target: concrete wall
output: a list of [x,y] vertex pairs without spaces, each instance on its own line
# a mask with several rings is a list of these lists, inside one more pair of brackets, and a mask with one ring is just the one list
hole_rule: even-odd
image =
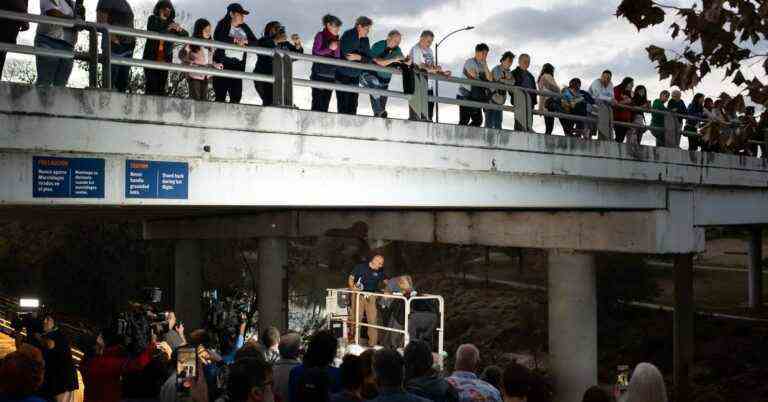
[[[209,214],[237,211],[244,212],[260,207],[524,209],[589,210],[666,210],[669,205],[668,190],[676,188],[693,189],[696,205],[694,219],[697,225],[768,223],[768,166],[764,160],[726,155],[700,153],[524,133],[284,109],[190,101],[184,99],[126,95],[107,92],[0,84],[0,168],[9,173],[0,176],[0,203],[6,207],[33,206],[113,206],[143,208],[165,206],[202,208]],[[32,155],[95,156],[106,160],[106,196],[101,200],[32,198]],[[125,159],[185,161],[190,164],[190,190],[188,200],[146,200],[124,198]],[[719,213],[722,205],[727,205],[732,215]]]

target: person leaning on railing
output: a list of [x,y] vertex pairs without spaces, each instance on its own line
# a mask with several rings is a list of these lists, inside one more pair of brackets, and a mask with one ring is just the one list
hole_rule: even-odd
[[[587,117],[591,108],[595,102],[591,94],[581,89],[581,79],[574,78],[569,81],[569,86],[562,91],[562,103],[563,112],[577,116]],[[565,135],[580,138],[589,139],[591,136],[591,129],[588,124],[583,121],[579,121],[566,119],[561,119]]]
[[[29,30],[29,22],[19,22],[11,20],[0,19],[0,43],[16,44],[19,32]],[[26,13],[28,10],[28,0],[4,0],[0,5],[0,10],[13,11],[13,12]],[[2,74],[6,58],[6,52],[0,50],[0,79],[2,78]]]
[[[399,46],[403,37],[400,32],[396,30],[392,30],[388,34],[386,39],[376,42],[371,48],[371,55],[373,63],[382,67],[394,67],[400,65],[411,65],[410,59],[404,56]],[[363,87],[375,89],[388,90],[392,74],[383,72],[363,71],[361,75],[361,83]],[[375,117],[387,118],[386,106],[388,98],[384,96],[370,95],[371,106]]]
[[[560,92],[560,87],[554,76],[555,72],[555,69],[553,65],[549,63],[545,63],[541,71],[537,82],[538,90],[543,92],[558,93]],[[539,111],[558,112],[562,111],[560,106],[560,102],[559,98],[541,94],[539,97],[540,98],[538,103]],[[550,135],[553,133],[555,118],[550,116],[544,116],[545,126],[545,134]]]
[[[99,0],[97,7],[97,22],[112,25],[119,27],[134,28],[134,14],[130,4],[127,0]],[[126,36],[110,35],[111,49],[111,56],[117,57],[132,58],[135,47],[135,38]],[[112,64],[111,69],[111,87],[119,92],[125,92],[129,89],[131,67],[127,66],[119,66]]]
[[[354,27],[344,32],[341,38],[341,57],[348,61],[363,63],[370,63],[372,59],[370,51],[370,44],[368,36],[373,24],[371,19],[364,16],[357,17]],[[359,94],[355,92],[337,91],[337,109],[338,113],[347,114],[357,114]],[[347,67],[337,67],[335,79],[338,84],[349,85],[357,87],[360,83],[361,70]]]
[[[511,67],[514,61],[515,55],[510,51],[506,51],[502,56],[499,64],[491,70],[493,81],[509,85],[514,85],[514,80],[511,73]],[[485,128],[501,129],[503,120],[503,110],[485,109]],[[498,90],[493,93],[491,100],[494,104],[502,106],[506,103],[507,95],[507,91],[503,90]]]
[[[487,64],[487,58],[489,51],[489,47],[484,42],[476,45],[473,57],[466,60],[463,67],[463,74],[465,78],[471,80],[492,81],[492,75]],[[479,102],[489,102],[492,95],[491,90],[485,87],[465,85],[460,87],[457,99],[461,99]],[[478,127],[482,126],[483,120],[483,113],[481,108],[459,105],[459,125],[473,126]]]
[[[643,127],[644,128],[632,127],[628,130],[626,140],[628,144],[641,144],[644,133],[647,131],[646,127],[645,112],[636,110],[631,110],[632,116],[632,123]],[[632,96],[631,106],[638,108],[647,109],[650,107],[645,86],[639,85],[634,89],[633,98]]]
[[[66,86],[73,68],[74,59],[36,55],[37,84],[47,86]],[[35,47],[46,49],[59,50],[72,52],[77,39],[77,32],[72,28],[49,24],[39,24],[35,38]],[[80,0],[76,3],[72,0],[40,0],[40,7],[41,15],[67,19],[84,18],[84,9]]]
[[[189,36],[188,32],[175,22],[176,11],[170,0],[161,0],[156,3],[153,14],[149,16],[147,24],[147,31],[157,32],[164,34],[172,34],[183,37]],[[143,56],[143,60],[171,63],[173,58],[174,43],[167,41],[148,39],[145,46]],[[145,80],[145,94],[150,95],[154,95],[165,96],[169,73],[167,70],[163,70],[144,68]]]
[[[451,75],[450,71],[443,70],[442,66],[436,64],[433,50],[432,49],[432,44],[434,40],[434,33],[429,30],[424,30],[420,36],[419,42],[411,48],[409,55],[413,66],[430,74],[447,76]],[[432,121],[435,104],[434,102],[428,102],[428,115],[429,121]],[[420,120],[423,118],[412,110],[409,110],[409,120]],[[434,96],[434,83],[430,80],[428,86],[428,96]]]
[[[684,129],[686,131],[689,145],[688,147],[689,151],[696,151],[700,149],[702,145],[701,138],[698,134],[698,129],[701,124],[701,120],[687,119]],[[704,111],[704,104],[705,98],[704,94],[697,93],[688,107],[687,111],[687,115],[703,119],[705,118]]]
[[[289,40],[284,26],[278,21],[272,21],[267,23],[264,29],[264,36],[257,41],[256,46],[266,48],[287,50],[293,52],[304,53],[303,45],[300,39],[296,40]],[[274,87],[272,83],[266,82],[254,81],[255,88],[261,99],[263,106],[270,106],[274,104]],[[268,55],[258,55],[256,64],[254,69],[254,73],[269,75],[273,75],[273,57]]]
[[[342,23],[340,19],[333,15],[328,14],[323,17],[322,21],[324,28],[315,35],[312,51],[313,56],[341,59],[341,53],[339,33]],[[331,83],[335,82],[336,66],[315,62],[312,66],[310,80]],[[312,88],[312,103],[311,110],[324,112],[328,111],[333,90],[317,88]]]
[[[620,105],[631,105],[634,85],[634,80],[630,77],[625,77],[620,84],[614,88],[614,95],[615,101],[618,105],[614,109],[614,121],[628,123],[632,121],[632,112]],[[616,142],[623,143],[629,128],[625,126],[615,125],[614,130],[615,138]]]
[[[216,41],[229,43],[244,47],[256,44],[257,39],[250,27],[245,22],[245,16],[250,13],[238,3],[232,3],[227,8],[227,13],[217,24],[214,35]],[[224,77],[213,77],[213,84],[216,102],[226,102],[228,95],[230,103],[240,103],[242,96],[242,80]],[[247,54],[243,52],[220,49],[216,49],[214,53],[214,62],[222,64],[224,70],[244,72],[247,60]]]
[[[651,131],[656,140],[656,146],[661,147],[665,146],[665,113],[652,113],[651,126],[656,129]],[[663,90],[657,99],[652,102],[652,109],[662,112],[668,112],[667,106],[666,106],[669,100],[670,94],[668,90]]]
[[[213,62],[213,48],[194,45],[186,45],[179,51],[179,57],[183,63],[198,67],[208,67],[222,69],[222,64]],[[211,77],[209,75],[193,73],[187,73],[187,80],[190,98],[200,101],[207,101],[209,95],[208,82]],[[212,28],[211,23],[205,19],[198,19],[195,23],[193,34],[194,39],[211,40]]]
[[[533,75],[529,71],[531,59],[529,54],[523,53],[518,58],[518,66],[511,72],[515,80],[515,86],[526,88],[532,90],[536,90],[536,80]],[[526,93],[530,101],[530,107],[532,111],[537,106],[538,98],[534,93]],[[515,126],[515,131],[521,131],[525,128],[516,121]],[[514,103],[514,98],[512,100]]]

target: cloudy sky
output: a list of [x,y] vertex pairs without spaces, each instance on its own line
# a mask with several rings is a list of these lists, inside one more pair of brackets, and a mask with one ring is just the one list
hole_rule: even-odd
[[[357,15],[367,15],[374,20],[372,42],[383,38],[390,29],[397,28],[404,34],[403,48],[407,50],[417,41],[419,32],[425,29],[432,29],[438,38],[459,27],[471,25],[477,29],[455,35],[442,45],[439,52],[440,63],[450,68],[454,75],[460,75],[463,60],[472,56],[475,43],[486,42],[491,48],[489,60],[495,63],[504,51],[511,50],[516,54],[527,53],[532,55],[532,70],[535,76],[543,64],[548,62],[556,66],[556,79],[564,86],[572,77],[580,77],[586,87],[606,68],[614,71],[614,82],[625,76],[634,76],[636,84],[646,84],[652,97],[668,87],[668,82],[660,82],[647,58],[644,48],[651,44],[671,45],[666,29],[671,19],[663,26],[639,32],[627,22],[616,18],[614,13],[619,0],[489,0],[476,1],[454,0],[323,0],[240,0],[244,7],[251,11],[246,21],[258,35],[269,20],[279,20],[292,32],[299,33],[305,42],[311,42],[313,36],[321,27],[320,17],[326,13],[336,14],[344,21],[344,28],[349,28]],[[173,0],[181,21],[190,27],[196,18],[204,17],[215,23],[225,12],[227,1],[215,0]],[[713,74],[696,90],[712,95],[731,89],[719,74]],[[137,15],[145,15],[155,2],[143,0],[131,0]],[[456,122],[458,112],[449,105],[441,109],[441,121]],[[298,107],[309,108],[309,92],[299,88],[295,97]],[[407,117],[405,105],[395,100],[390,108],[390,116]],[[244,102],[258,104],[259,98],[247,83]],[[89,20],[94,18],[96,0],[85,0]],[[371,113],[367,99],[361,99],[361,113]],[[39,0],[30,0],[30,12],[39,12]],[[669,4],[689,5],[694,0],[667,0]],[[296,74],[308,74],[308,66],[296,65]],[[74,83],[84,84],[85,76],[81,73],[72,79]],[[21,40],[32,43],[33,33],[26,33]],[[455,93],[455,89],[447,85],[443,94]],[[400,82],[393,82],[393,89],[400,90]],[[685,93],[684,98],[688,101],[694,93]],[[511,122],[511,116],[505,118],[505,123]]]

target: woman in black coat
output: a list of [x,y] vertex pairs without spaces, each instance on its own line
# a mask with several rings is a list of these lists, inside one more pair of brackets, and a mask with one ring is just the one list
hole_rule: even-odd
[[[155,6],[153,13],[148,19],[147,26],[148,31],[156,32],[166,34],[172,34],[184,37],[189,36],[188,32],[183,29],[180,25],[174,22],[175,18],[175,9],[170,0],[160,0]],[[168,63],[172,63],[173,57],[174,42],[171,42],[148,39],[145,46],[143,57],[144,60]],[[166,88],[169,72],[165,70],[151,69],[145,68],[145,93],[149,95],[158,95],[162,96],[166,95]]]

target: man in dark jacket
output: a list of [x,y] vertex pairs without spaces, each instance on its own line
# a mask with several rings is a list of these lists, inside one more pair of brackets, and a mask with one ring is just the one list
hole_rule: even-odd
[[[271,21],[265,27],[264,32],[264,36],[258,40],[257,46],[261,47],[286,50],[299,53],[304,53],[303,47],[300,41],[290,42],[286,33],[285,28],[279,21]],[[273,83],[254,81],[255,88],[262,100],[262,106],[270,106],[274,104]],[[273,75],[273,56],[259,55],[257,61],[254,72],[267,75]]]
[[[517,86],[529,89],[536,90],[537,88],[537,83],[535,77],[529,72],[530,62],[530,56],[527,54],[521,54],[518,60],[519,66],[512,71],[512,74],[515,80],[515,86]],[[527,93],[531,109],[534,110],[538,101],[538,96],[534,93]],[[515,130],[522,131],[523,127],[516,122],[515,125]],[[514,105],[514,97],[512,97],[512,102]]]
[[[341,57],[345,60],[362,63],[371,63],[372,59],[370,51],[370,44],[368,36],[373,23],[371,19],[362,15],[357,19],[354,27],[343,34],[341,38]],[[337,91],[337,112],[344,114],[357,114],[359,93]],[[339,67],[336,71],[336,82],[344,85],[359,86],[362,70],[345,67]]]
[[404,353],[405,367],[405,387],[408,392],[421,397],[426,398],[434,402],[459,402],[459,397],[458,392],[451,386],[449,382],[439,376],[433,368],[434,359],[430,348],[427,343],[417,340],[412,340],[405,349]]
[[[164,34],[173,34],[184,37],[189,36],[188,32],[175,22],[175,9],[170,0],[160,0],[155,6],[153,14],[149,16],[147,24],[147,31],[157,32]],[[174,43],[171,42],[148,39],[144,48],[143,59],[145,60],[168,63],[172,63],[173,57]],[[145,68],[145,93],[148,95],[154,95],[165,96],[169,72],[166,70],[151,69]]]
[[67,402],[73,399],[72,392],[78,388],[77,375],[72,357],[72,353],[69,341],[56,325],[52,314],[47,312],[42,314],[42,334],[34,334],[33,345],[39,348],[42,352],[45,364],[44,382],[39,392],[49,399],[58,402]]
[[[0,42],[5,43],[16,44],[19,32],[29,30],[29,23],[0,19]],[[28,11],[28,0],[5,0],[0,5],[0,10],[4,10],[16,12],[25,13]],[[0,77],[1,79],[6,57],[6,52],[0,51]]]

